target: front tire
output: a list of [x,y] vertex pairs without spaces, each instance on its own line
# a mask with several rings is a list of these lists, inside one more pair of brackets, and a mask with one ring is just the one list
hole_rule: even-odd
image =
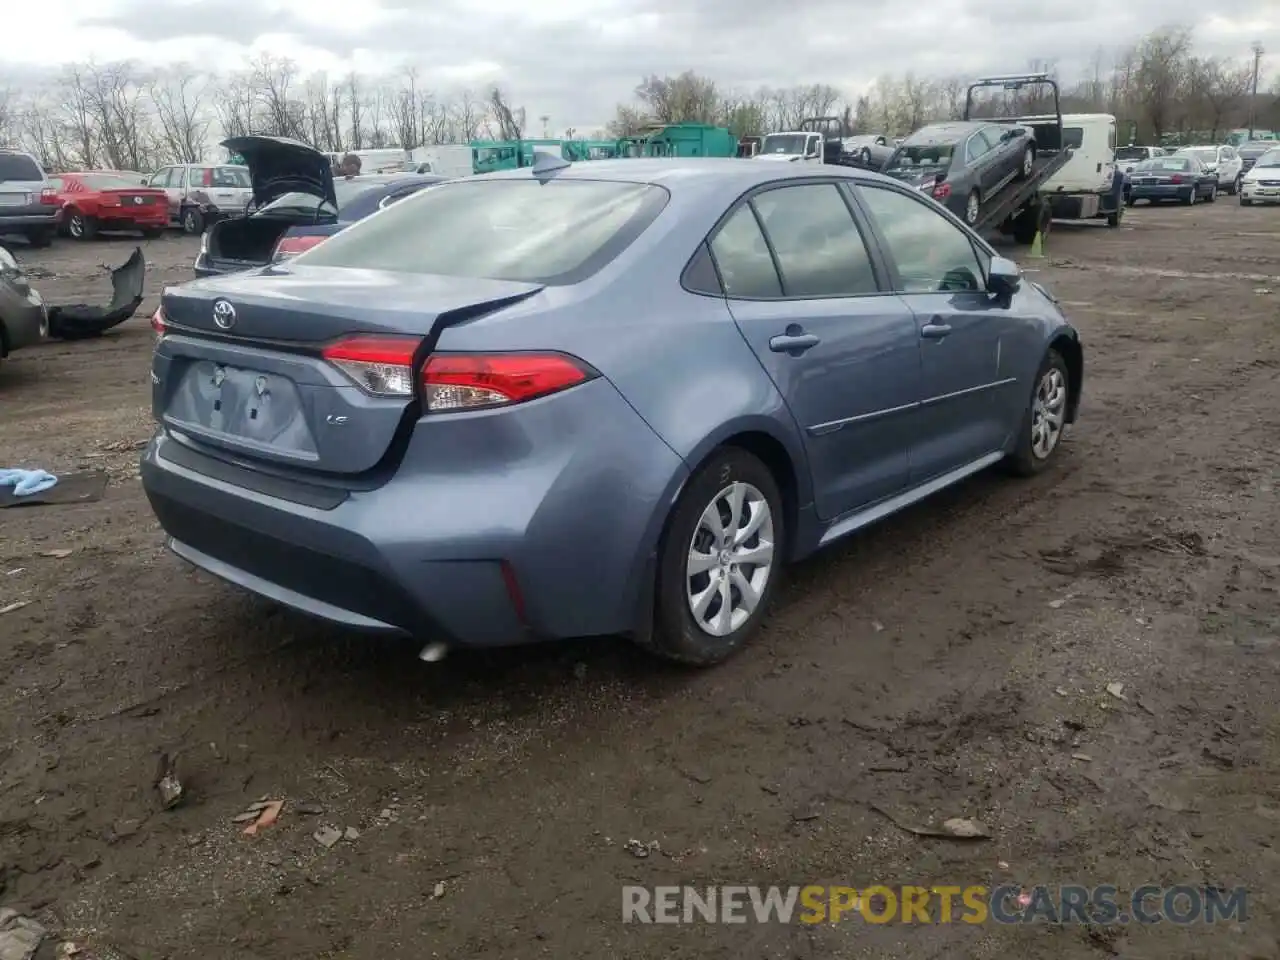
[[1216,201],[1217,191],[1217,185],[1213,184],[1205,200],[1207,203],[1212,203]]
[[1069,370],[1065,360],[1057,350],[1049,349],[1037,374],[1016,447],[1008,458],[1008,465],[1016,475],[1031,476],[1044,470],[1051,464],[1061,444],[1071,399]]
[[182,213],[180,222],[184,233],[188,235],[198,235],[203,232],[204,224],[204,218],[201,212],[195,207],[187,207]]
[[663,657],[690,665],[709,666],[723,662],[745,645],[764,620],[782,561],[785,536],[782,498],[773,474],[757,457],[738,447],[724,447],[712,454],[688,482],[671,515],[659,549],[656,588],[656,612],[653,635],[645,645]]

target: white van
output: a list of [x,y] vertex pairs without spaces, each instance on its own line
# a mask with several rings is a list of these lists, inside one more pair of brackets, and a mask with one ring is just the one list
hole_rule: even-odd
[[1063,146],[1071,148],[1072,155],[1066,164],[1048,180],[1042,189],[1042,195],[1049,201],[1053,217],[1065,220],[1107,218],[1109,226],[1117,223],[1123,211],[1116,208],[1113,200],[1116,169],[1117,119],[1111,114],[1063,114]]
[[415,148],[410,155],[413,172],[455,178],[470,176],[473,172],[473,153],[469,144],[442,144]]

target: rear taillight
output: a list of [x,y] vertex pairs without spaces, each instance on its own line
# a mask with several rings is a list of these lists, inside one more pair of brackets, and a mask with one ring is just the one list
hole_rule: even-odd
[[158,340],[164,336],[167,331],[167,322],[163,311],[163,307],[158,307],[151,318],[151,326]]
[[279,241],[273,253],[273,260],[280,260],[299,255],[315,246],[323,240],[324,236],[301,236],[297,237],[286,237]]
[[56,189],[46,187],[41,190],[40,197],[40,203],[46,205],[55,205],[59,203]]
[[323,357],[341,370],[364,390],[374,396],[391,397],[411,397],[414,393],[413,361],[418,348],[422,342],[420,338],[396,337],[355,336],[330,345],[322,351]]
[[596,373],[572,358],[557,353],[514,353],[510,354],[435,354],[428,359],[422,375],[427,411],[453,411],[519,403],[559,391],[591,379]]
[[951,196],[951,187],[949,183],[943,182],[938,184],[933,188],[932,193],[933,198],[938,201],[944,201]]
[[[422,369],[420,381],[426,412],[447,412],[516,404],[572,387],[595,377],[596,372],[573,358],[557,353],[445,354],[430,355]],[[414,358],[423,341],[410,337],[354,336],[325,347],[321,354],[371,395],[383,397],[409,397],[415,394]]]
[[1181,175],[1173,175],[1170,179],[1171,184],[1180,184],[1184,181]]

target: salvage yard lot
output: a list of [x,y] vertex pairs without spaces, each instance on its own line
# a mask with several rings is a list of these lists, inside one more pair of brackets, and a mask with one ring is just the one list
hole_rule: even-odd
[[[174,236],[146,243],[149,298],[139,316],[100,341],[35,347],[0,365],[0,446],[6,466],[105,467],[112,479],[102,503],[0,510],[0,606],[28,602],[0,618],[0,861],[3,901],[107,957],[530,957],[1083,958],[1280,957],[1280,854],[1272,846],[1280,819],[1280,630],[1277,465],[1280,460],[1280,212],[1221,202],[1188,210],[1135,208],[1119,228],[1057,226],[1031,276],[1063,299],[1086,344],[1083,416],[1053,471],[1027,482],[986,474],[793,569],[759,642],[719,670],[689,673],[654,662],[620,642],[592,642],[417,662],[415,646],[341,633],[239,593],[167,556],[136,477],[137,447],[150,434],[147,315],[162,284],[187,279],[197,243]],[[1248,922],[1194,928],[894,926],[653,927],[620,923],[622,884],[1181,884],[1249,887]],[[132,247],[118,240],[17,252],[48,300],[90,299]],[[911,823],[974,816],[994,837],[962,843],[910,835],[873,808]],[[176,752],[186,800],[163,812],[154,786],[159,754]],[[250,837],[232,819],[262,797],[287,799],[278,824]],[[324,826],[359,831],[327,849],[312,836]],[[642,859],[625,849],[630,839],[659,848]]]

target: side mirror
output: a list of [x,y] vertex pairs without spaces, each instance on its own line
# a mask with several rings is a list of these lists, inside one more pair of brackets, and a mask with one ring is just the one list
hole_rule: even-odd
[[1011,295],[1017,292],[1021,283],[1021,271],[1016,263],[1008,259],[997,256],[992,258],[988,274],[988,290],[999,295]]

